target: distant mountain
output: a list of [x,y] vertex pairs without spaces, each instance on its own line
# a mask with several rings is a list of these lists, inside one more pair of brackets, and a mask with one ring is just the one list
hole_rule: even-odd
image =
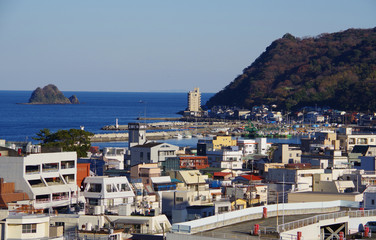
[[207,103],[207,107],[223,105],[249,108],[255,105],[269,104],[275,104],[282,109],[295,109],[305,106],[328,106],[343,110],[366,111],[376,111],[376,28],[371,29],[351,29],[341,32],[329,34],[325,33],[315,37],[300,39],[287,33],[281,38],[273,42],[258,58],[227,86],[221,91],[215,94]]
[[54,85],[53,84],[49,84],[42,89],[39,87],[35,90],[33,92],[29,100],[29,104],[79,104],[79,102],[76,96],[74,95],[69,99],[65,97],[61,91]]

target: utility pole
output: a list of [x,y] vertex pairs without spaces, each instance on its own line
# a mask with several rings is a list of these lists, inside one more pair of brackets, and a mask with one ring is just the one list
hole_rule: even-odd
[[285,199],[284,201],[285,195],[285,184],[284,186],[285,180],[285,174],[283,174],[283,212],[282,223],[284,227],[284,211],[285,205],[284,207],[285,203]]
[[278,217],[279,213],[278,208],[279,197],[278,190],[276,191],[277,193],[277,210],[276,223],[277,221],[276,225],[278,228]]

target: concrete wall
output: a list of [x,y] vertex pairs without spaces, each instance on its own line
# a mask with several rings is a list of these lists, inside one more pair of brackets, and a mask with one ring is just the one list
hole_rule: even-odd
[[[217,240],[218,238],[207,237],[195,235],[187,235],[171,233],[167,233],[166,235],[166,239],[169,240]],[[220,238],[224,240],[226,239],[222,238]]]

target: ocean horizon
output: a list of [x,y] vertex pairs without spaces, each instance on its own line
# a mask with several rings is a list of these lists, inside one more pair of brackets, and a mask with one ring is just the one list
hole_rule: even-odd
[[[65,96],[69,97],[74,94],[79,100],[81,104],[76,105],[72,104],[55,105],[53,104],[40,105],[18,104],[21,103],[27,103],[33,91],[0,90],[0,139],[4,139],[8,141],[31,141],[41,129],[47,128],[54,132],[58,130],[75,128],[78,129],[82,126],[88,131],[95,133],[100,133],[113,132],[101,130],[103,126],[115,124],[117,118],[120,125],[125,125],[131,122],[138,122],[137,117],[158,118],[165,117],[167,118],[180,117],[179,112],[185,110],[187,106],[187,92],[102,92],[80,91],[62,91]],[[201,101],[202,105],[215,93],[202,93]]]

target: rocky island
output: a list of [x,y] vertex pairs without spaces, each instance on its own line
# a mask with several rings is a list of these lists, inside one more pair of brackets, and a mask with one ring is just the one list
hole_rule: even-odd
[[39,87],[35,90],[32,93],[28,103],[26,104],[81,104],[75,94],[69,98],[65,97],[61,91],[54,85],[50,84],[42,88]]

